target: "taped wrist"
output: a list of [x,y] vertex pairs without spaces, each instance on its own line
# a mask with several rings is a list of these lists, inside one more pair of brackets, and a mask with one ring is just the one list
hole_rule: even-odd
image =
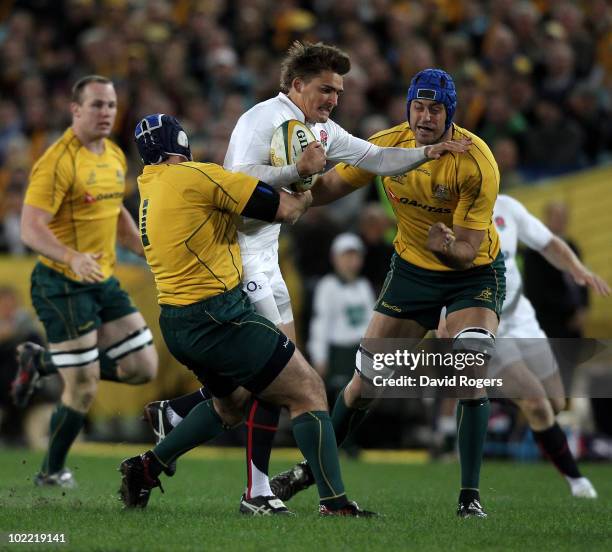
[[274,222],[280,202],[280,194],[273,188],[260,180],[240,215],[268,222]]

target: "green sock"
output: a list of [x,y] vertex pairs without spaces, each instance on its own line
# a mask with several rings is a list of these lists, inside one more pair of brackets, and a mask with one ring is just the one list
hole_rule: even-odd
[[482,453],[486,435],[490,408],[490,403],[487,397],[473,400],[460,400],[457,409],[457,438],[459,450],[461,469],[461,489],[478,490],[479,486],[480,470],[482,459]]
[[51,418],[48,450],[43,462],[41,470],[43,474],[51,474],[61,470],[64,466],[68,452],[72,444],[78,435],[84,423],[85,415],[70,408],[60,403]]
[[211,440],[222,433],[227,429],[213,407],[213,402],[211,398],[195,406],[183,420],[168,434],[166,438],[153,449],[153,453],[162,464],[166,466],[179,456],[201,444]]
[[324,411],[310,411],[295,417],[292,421],[293,433],[297,444],[313,472],[317,485],[321,503],[334,508],[340,508],[346,504],[347,500],[341,475],[336,442],[333,426],[328,413]]
[[118,366],[117,362],[110,357],[103,351],[99,351],[100,376],[101,380],[110,381],[120,382],[117,370]]
[[335,432],[338,446],[342,446],[348,436],[351,435],[367,416],[369,412],[367,409],[354,409],[347,406],[344,399],[344,389],[339,393],[332,412],[331,417]]

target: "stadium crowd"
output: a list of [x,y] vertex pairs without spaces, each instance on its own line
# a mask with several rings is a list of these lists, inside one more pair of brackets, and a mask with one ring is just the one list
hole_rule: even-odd
[[[455,77],[460,100],[454,121],[487,141],[500,167],[503,189],[609,161],[612,157],[612,6],[605,0],[274,0],[175,0],[58,0],[13,0],[0,7],[0,251],[16,255],[28,253],[19,236],[19,216],[31,166],[70,123],[69,102],[71,85],[82,75],[101,74],[113,80],[118,94],[118,114],[113,136],[128,157],[129,187],[126,203],[134,215],[138,205],[135,180],[141,166],[133,141],[133,127],[144,114],[159,112],[177,115],[190,136],[194,158],[222,164],[231,132],[239,116],[257,102],[277,94],[280,59],[294,39],[330,42],[349,52],[353,66],[344,83],[345,91],[332,118],[352,134],[363,137],[406,120],[406,90],[413,74],[427,67],[441,66]],[[328,250],[334,236],[345,229],[359,232],[365,243],[364,271],[377,292],[383,280],[391,248],[384,236],[392,225],[379,205],[365,203],[378,199],[375,188],[328,208],[311,211],[292,232],[303,246],[295,253],[297,268],[309,297],[318,278],[331,271]]]
[[144,113],[165,112],[177,115],[193,137],[194,158],[222,162],[231,129],[242,111],[277,92],[279,59],[294,39],[320,40],[338,45],[349,53],[354,67],[345,82],[345,93],[333,118],[347,130],[363,137],[405,119],[405,93],[411,76],[425,67],[442,66],[455,77],[461,101],[454,121],[482,136],[494,150],[507,186],[522,180],[588,166],[610,157],[612,134],[610,125],[612,77],[612,7],[604,0],[519,0],[428,0],[410,1],[376,0],[244,0],[236,2],[217,0],[63,0],[51,3],[38,0],[18,0],[4,3],[4,20],[0,27],[0,157],[2,190],[23,188],[30,165],[69,123],[68,102],[70,87],[78,77],[94,73],[110,77],[117,85],[120,112],[114,132],[119,144],[136,162],[131,130]]

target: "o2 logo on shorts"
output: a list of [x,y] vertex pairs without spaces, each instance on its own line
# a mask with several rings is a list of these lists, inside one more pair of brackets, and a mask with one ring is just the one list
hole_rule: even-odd
[[262,290],[262,286],[258,284],[254,281],[249,281],[246,285],[247,292],[248,291],[252,293],[258,290]]

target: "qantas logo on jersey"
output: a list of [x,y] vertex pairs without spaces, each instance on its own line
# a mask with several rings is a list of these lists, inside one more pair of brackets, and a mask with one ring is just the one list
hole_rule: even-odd
[[504,230],[506,226],[506,224],[504,218],[501,216],[497,216],[494,220],[496,227],[500,230]]
[[424,210],[428,212],[435,213],[452,213],[450,208],[437,207],[428,205],[421,203],[416,200],[397,196],[391,189],[387,188],[387,192],[390,199],[395,202],[405,205],[413,206]]
[[323,129],[321,129],[320,132],[320,141],[324,148],[328,147],[327,146],[328,137],[328,133]]
[[89,193],[85,193],[84,198],[84,203],[89,204],[95,203],[95,202],[103,200],[116,199],[123,197],[123,192],[114,192],[110,193],[101,193],[94,196]]

